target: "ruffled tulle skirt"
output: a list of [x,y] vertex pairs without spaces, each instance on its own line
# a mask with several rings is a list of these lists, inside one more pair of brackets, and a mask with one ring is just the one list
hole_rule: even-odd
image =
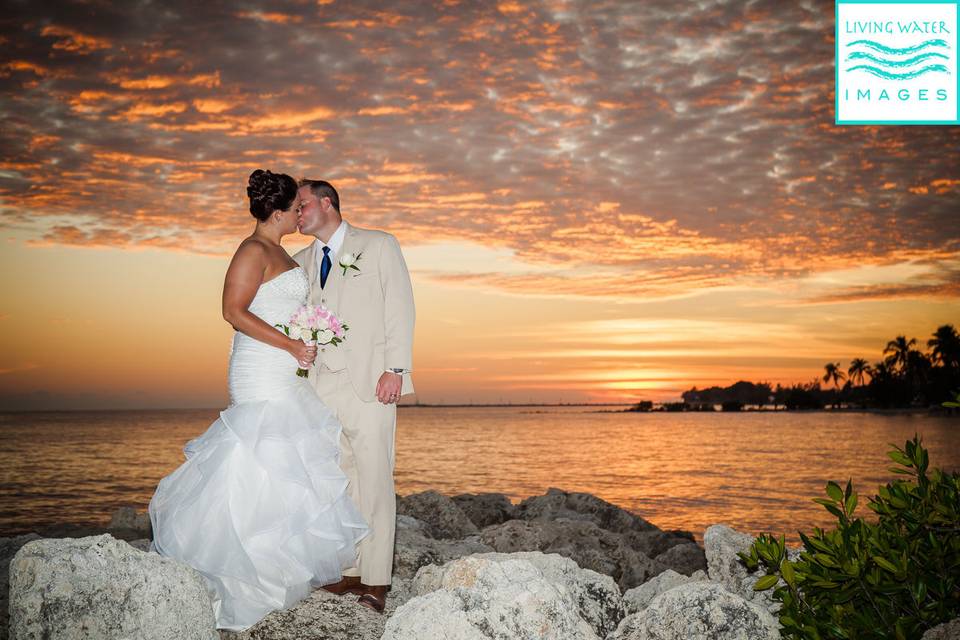
[[224,410],[208,430],[185,446],[186,462],[160,482],[149,508],[154,537],[153,549],[162,555],[178,559],[195,568],[206,580],[219,628],[242,631],[271,611],[288,607],[310,594],[311,588],[338,581],[342,570],[355,565],[355,545],[369,530],[347,493],[347,479],[339,467],[340,424],[306,381],[295,377],[288,386],[271,388],[270,398],[249,398]]

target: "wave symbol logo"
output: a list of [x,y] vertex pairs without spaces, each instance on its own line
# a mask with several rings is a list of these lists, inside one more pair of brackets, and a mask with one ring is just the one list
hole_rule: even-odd
[[[862,39],[848,43],[846,47],[861,47],[872,51],[858,50],[850,51],[844,62],[855,62],[854,66],[847,67],[846,72],[861,71],[886,80],[905,81],[930,73],[945,73],[949,76],[949,69],[943,64],[934,62],[939,59],[949,60],[949,56],[939,52],[943,50],[950,51],[947,41],[940,39],[930,39],[911,47],[893,48],[872,40]],[[900,57],[916,54],[906,59]]]

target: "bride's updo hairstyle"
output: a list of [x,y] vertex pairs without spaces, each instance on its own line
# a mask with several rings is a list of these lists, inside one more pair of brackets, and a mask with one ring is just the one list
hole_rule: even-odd
[[274,173],[268,170],[257,169],[251,174],[248,180],[247,194],[250,200],[250,213],[260,221],[266,221],[275,210],[285,210],[292,204],[297,194],[297,185],[294,179],[289,175],[280,173]]

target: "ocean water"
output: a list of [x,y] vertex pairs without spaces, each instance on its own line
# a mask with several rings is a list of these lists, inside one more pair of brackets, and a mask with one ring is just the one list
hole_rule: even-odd
[[[589,492],[641,515],[662,528],[692,531],[699,541],[708,525],[723,522],[743,531],[784,533],[789,540],[797,541],[796,531],[829,525],[834,519],[811,500],[822,495],[826,480],[852,481],[862,497],[860,511],[868,513],[865,497],[875,494],[878,486],[895,478],[885,451],[919,433],[930,452],[931,464],[949,470],[960,470],[960,420],[954,417],[902,414],[803,412],[687,413],[623,413],[607,407],[402,407],[398,417],[396,482],[399,495],[430,489],[446,494],[500,492],[517,501],[551,488]],[[183,444],[203,432],[217,416],[217,410],[0,413],[0,536],[64,526],[105,526],[116,506],[129,505],[145,510],[158,481],[181,464]]]

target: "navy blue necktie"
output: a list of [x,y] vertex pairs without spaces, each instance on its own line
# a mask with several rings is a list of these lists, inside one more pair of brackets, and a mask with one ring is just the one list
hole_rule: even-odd
[[324,288],[328,276],[332,266],[332,262],[329,255],[330,247],[324,245],[323,250],[324,256],[321,262],[320,279],[321,288]]

